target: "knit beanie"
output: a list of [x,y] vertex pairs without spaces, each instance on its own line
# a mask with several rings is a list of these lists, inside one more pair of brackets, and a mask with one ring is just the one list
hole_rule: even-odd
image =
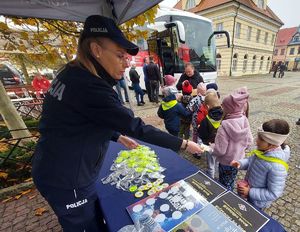
[[202,82],[198,84],[197,87],[197,93],[203,96],[205,96],[206,92],[206,85]]
[[166,86],[171,86],[175,84],[176,80],[176,78],[174,76],[170,75],[165,75],[165,82]]
[[165,86],[164,88],[163,86],[162,93],[165,97],[172,95],[173,93],[174,95],[178,93],[178,91],[176,87],[170,86]]
[[247,103],[249,97],[249,93],[248,93],[246,88],[242,88],[235,90],[233,93],[227,96],[223,99],[222,106],[225,112],[225,113],[230,114],[244,111],[245,104]]
[[221,106],[216,106],[218,107],[214,107],[210,109],[209,108],[208,115],[209,117],[216,121],[220,121],[221,120],[223,115],[223,111]]
[[210,83],[206,85],[206,90],[210,89],[214,89],[214,90],[218,91],[218,87],[216,83]]
[[188,95],[192,93],[193,88],[189,81],[187,80],[185,80],[182,84],[182,90],[183,94],[184,94]]

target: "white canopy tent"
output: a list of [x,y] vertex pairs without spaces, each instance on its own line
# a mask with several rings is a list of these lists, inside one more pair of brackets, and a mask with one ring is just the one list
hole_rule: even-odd
[[141,14],[163,0],[0,0],[0,15],[10,16],[54,19],[83,22],[89,15],[101,15],[115,19],[118,24],[121,24]]

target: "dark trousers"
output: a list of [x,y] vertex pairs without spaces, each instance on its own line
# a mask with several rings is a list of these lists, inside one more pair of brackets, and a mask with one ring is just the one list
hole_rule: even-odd
[[148,97],[150,103],[151,102],[153,101],[151,97],[151,92],[150,81],[145,81],[145,85]]
[[132,86],[135,92],[136,96],[137,104],[142,103],[140,102],[144,102],[143,99],[144,93],[139,84],[140,83],[133,83]]
[[64,232],[106,232],[107,229],[103,221],[103,216],[101,211],[99,202],[95,186],[95,183],[85,188],[77,189],[68,189],[68,190],[47,186],[42,186],[35,183],[37,188],[41,194],[47,201],[57,216],[58,220],[62,227]]
[[180,124],[179,136],[180,138],[189,139],[190,135],[190,124],[192,123],[188,122],[185,122],[181,121]]
[[155,80],[150,80],[151,95],[151,99],[157,103],[158,103],[159,87],[159,82]]
[[219,167],[219,182],[225,187],[229,190],[233,191],[234,187],[235,180],[238,172],[238,168],[237,170],[236,168],[231,166],[223,165],[220,162]]

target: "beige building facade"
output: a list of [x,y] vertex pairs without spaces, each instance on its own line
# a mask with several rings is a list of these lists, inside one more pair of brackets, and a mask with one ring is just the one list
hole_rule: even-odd
[[216,30],[224,30],[229,32],[230,36],[230,41],[231,47],[227,49],[225,36],[216,36],[217,52],[217,67],[219,76],[237,76],[268,73],[271,67],[274,46],[277,32],[283,23],[280,20],[267,6],[268,1],[260,0],[255,1],[249,0],[232,1],[220,0],[216,1],[206,0],[197,1],[183,0],[176,4],[176,8],[187,10],[208,18],[212,20]]

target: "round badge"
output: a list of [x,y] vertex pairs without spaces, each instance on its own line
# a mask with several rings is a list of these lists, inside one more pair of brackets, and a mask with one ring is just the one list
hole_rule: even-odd
[[140,191],[139,191],[135,193],[135,197],[138,198],[142,197],[144,193]]
[[153,184],[151,183],[147,183],[146,186],[148,189],[152,188],[153,186]]
[[132,192],[134,192],[139,188],[135,185],[133,185],[129,187],[129,191]]
[[164,188],[161,186],[155,186],[155,190],[158,191],[160,191]]
[[137,189],[140,191],[144,191],[145,190],[145,186],[143,185],[142,185]]
[[157,192],[153,189],[150,189],[147,193],[149,196]]
[[168,183],[164,183],[161,185],[163,189],[164,188],[165,188],[169,186],[169,184]]
[[163,179],[161,178],[157,179],[156,182],[160,184],[163,183]]

